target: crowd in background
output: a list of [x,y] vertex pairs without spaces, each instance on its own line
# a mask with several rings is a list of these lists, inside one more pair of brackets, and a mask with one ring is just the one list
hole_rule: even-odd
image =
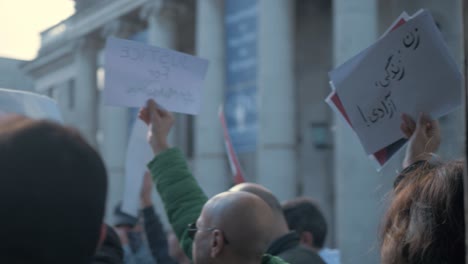
[[[149,163],[141,192],[141,211],[138,218],[123,213],[120,205],[115,210],[115,222],[112,227],[103,223],[104,209],[107,192],[107,174],[100,156],[75,130],[49,121],[31,119],[15,115],[0,116],[0,199],[4,213],[2,219],[0,258],[5,263],[153,263],[196,263],[309,263],[341,263],[339,251],[325,247],[327,224],[319,205],[305,196],[281,203],[270,190],[256,183],[241,183],[224,192],[208,198],[192,175],[181,150],[169,146],[167,138],[174,122],[173,114],[157,107],[156,101],[149,100],[147,106],[140,110],[139,116],[148,126],[148,141],[156,157]],[[440,129],[437,121],[421,113],[417,121],[406,115],[402,116],[401,129],[409,140],[401,172],[396,175],[389,206],[382,223],[381,236],[381,261],[386,264],[407,263],[464,263],[465,249],[465,235],[463,189],[463,161],[443,161],[434,154],[441,143]],[[151,193],[155,188],[161,198],[172,229],[165,230],[153,207]]]

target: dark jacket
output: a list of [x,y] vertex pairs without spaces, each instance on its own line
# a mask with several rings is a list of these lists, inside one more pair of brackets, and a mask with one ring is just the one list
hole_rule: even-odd
[[142,211],[144,222],[144,227],[149,247],[151,251],[153,257],[158,264],[178,264],[169,256],[169,252],[167,238],[165,233],[161,222],[153,207],[151,206],[143,209]]
[[287,262],[293,264],[325,264],[321,257],[315,252],[305,247],[300,245],[300,238],[296,232],[293,231],[279,238],[272,243],[268,249],[266,253],[273,255],[278,256]]
[[106,231],[106,236],[104,241],[91,262],[91,264],[123,264],[123,251],[120,240],[116,232],[110,226],[106,225],[107,230]]

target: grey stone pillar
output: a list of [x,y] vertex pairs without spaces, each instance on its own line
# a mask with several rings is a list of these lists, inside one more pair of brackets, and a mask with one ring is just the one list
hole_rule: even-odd
[[335,217],[333,163],[332,136],[332,112],[329,106],[325,104],[323,100],[330,92],[328,72],[332,66],[333,41],[332,22],[332,3],[327,0],[317,1],[300,1],[296,8],[297,12],[296,33],[297,31],[295,56],[296,60],[296,80],[297,92],[296,96],[299,136],[300,134],[300,143],[297,148],[299,155],[298,177],[299,194],[313,198],[320,206],[328,223],[327,246],[335,248],[335,230],[334,223]]
[[[462,0],[441,1],[433,0],[416,0],[410,1],[402,0],[385,2],[385,6],[380,7],[381,13],[385,15],[386,19],[380,23],[387,27],[401,12],[406,11],[411,15],[415,12],[422,8],[428,9],[434,18],[446,42],[451,54],[462,71],[464,66],[463,63],[464,56],[463,45],[463,17]],[[456,111],[440,119],[443,141],[438,153],[445,159],[455,159],[463,157],[464,153],[464,147],[463,142],[465,142],[464,123],[466,118],[463,113],[463,106]],[[462,88],[459,93],[462,95]]]
[[[371,164],[357,138],[346,124],[339,117],[335,116],[334,152],[336,200],[336,222],[338,246],[342,253],[341,258],[343,264],[366,263],[379,263],[378,229],[381,216],[381,194],[378,190],[382,184],[382,178]],[[375,41],[378,36],[378,0],[334,0],[333,5],[334,37],[334,61],[336,66],[344,62]]]
[[294,11],[295,1],[271,0],[259,0],[259,38],[258,57],[259,61],[258,78],[259,100],[258,104],[259,118],[259,131],[257,151],[257,181],[268,188],[281,200],[291,198],[296,195],[296,176],[297,172],[296,145],[295,85],[294,78],[294,54],[295,26]]
[[[463,63],[464,59],[463,41],[464,43],[463,26],[463,15],[462,0],[455,0],[442,2],[434,0],[428,1],[423,1],[419,0],[420,6],[427,7],[432,13],[439,27],[452,55],[460,69],[462,73],[464,69]],[[454,159],[463,158],[465,154],[465,149],[464,142],[466,142],[465,124],[466,120],[463,106],[456,111],[448,115],[440,120],[443,138],[439,153],[444,159]],[[460,86],[460,97],[463,93],[463,89]],[[465,28],[465,33],[467,32]]]
[[96,78],[97,64],[97,48],[96,41],[87,36],[77,41],[77,51],[74,59],[77,71],[76,76],[76,103],[77,107],[76,114],[76,119],[74,120],[74,124],[80,131],[89,143],[95,147],[97,146],[96,140],[97,126],[97,108],[98,104],[97,95],[97,82]]
[[[113,211],[118,202],[120,202],[123,194],[125,178],[125,163],[129,132],[129,110],[125,107],[118,107],[105,105],[101,95],[101,131],[102,135],[101,152],[103,158],[106,163],[109,179],[107,206],[107,219],[113,219]],[[120,20],[114,20],[104,26],[101,32],[101,36],[104,40],[110,37],[126,38],[131,34],[134,26],[130,23]]]
[[224,95],[225,79],[224,38],[223,1],[215,0],[198,0],[196,6],[196,55],[209,60],[210,64],[203,89],[204,96],[201,111],[199,115],[195,117],[195,128],[194,169],[195,175],[203,188],[209,196],[222,192],[228,188],[230,173],[228,170],[223,141],[223,135],[218,117],[218,108],[223,101]]
[[[140,13],[140,17],[148,21],[148,44],[163,48],[175,50],[177,49],[178,39],[177,40],[178,32],[178,19],[187,11],[184,4],[180,1],[174,0],[157,0],[151,1],[144,5]],[[177,130],[180,130],[182,122],[186,120],[185,116],[176,116],[176,122],[174,128],[169,135],[168,140],[172,146],[178,146],[178,138],[176,138]]]
[[[142,8],[140,12],[140,17],[148,21],[148,44],[167,49],[177,50],[178,46],[178,22],[186,11],[185,4],[180,1],[174,0],[155,0],[153,1],[148,1]],[[170,133],[168,139],[169,143],[173,146],[180,146],[180,138],[177,137],[178,132],[181,128],[181,124],[186,121],[187,116],[181,115],[176,117],[176,121],[174,127]],[[163,223],[167,228],[169,225],[161,199],[154,191],[153,193],[153,204]]]

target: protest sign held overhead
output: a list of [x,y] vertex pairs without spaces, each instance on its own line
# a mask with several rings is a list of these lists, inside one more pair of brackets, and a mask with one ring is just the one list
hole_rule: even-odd
[[146,101],[151,98],[156,100],[161,107],[173,112],[192,114],[197,114],[200,109],[203,83],[208,67],[208,61],[197,57],[171,50],[156,47],[128,40],[113,38],[109,38],[106,43],[105,58],[105,67],[106,73],[105,78],[104,101],[107,105],[138,107],[145,105]]
[[[437,118],[454,110],[461,104],[461,92],[462,76],[451,56],[429,12],[423,11],[400,24],[403,15],[394,24],[394,28],[370,47],[336,69],[330,73],[331,83],[333,91],[326,101],[345,118],[359,138],[366,152],[370,155],[374,155],[390,146],[397,144],[397,151],[404,143],[403,135],[400,130],[401,114],[406,113],[416,119],[420,112],[429,113],[433,118]],[[387,160],[379,161],[381,166]]]

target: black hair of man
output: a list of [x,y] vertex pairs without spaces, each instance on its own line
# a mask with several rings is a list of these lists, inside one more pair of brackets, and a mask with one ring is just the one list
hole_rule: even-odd
[[103,162],[95,150],[74,130],[49,121],[39,121],[19,116],[2,116],[0,121],[0,207],[3,213],[0,219],[0,259],[6,263],[17,263],[78,264],[89,263],[98,246],[104,213],[107,188],[107,176]]
[[310,232],[313,237],[313,247],[319,249],[323,248],[325,241],[327,233],[327,224],[324,216],[315,202],[310,199],[304,197],[300,197],[288,201],[283,204],[283,211],[288,225],[291,230],[295,230],[298,234],[302,234],[304,232]]

